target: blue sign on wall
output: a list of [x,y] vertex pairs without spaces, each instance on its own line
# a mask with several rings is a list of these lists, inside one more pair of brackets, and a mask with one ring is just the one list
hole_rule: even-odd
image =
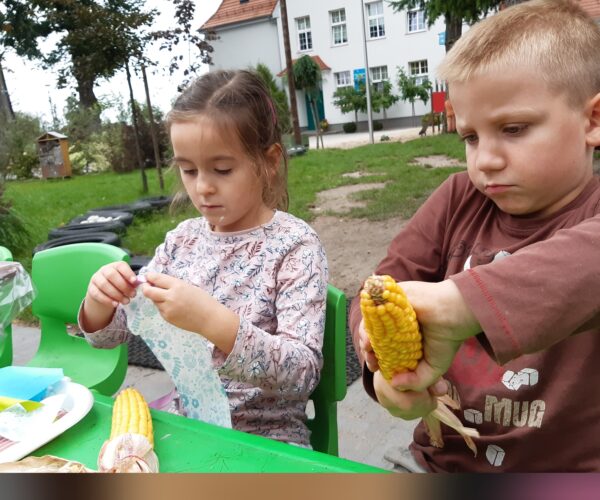
[[439,45],[445,45],[445,37],[446,33],[444,32],[440,32],[442,33],[438,33],[438,41]]
[[359,84],[361,83],[365,84],[364,83],[366,80],[366,72],[365,68],[361,68],[357,69],[353,69],[353,78],[354,86],[356,90],[359,90]]

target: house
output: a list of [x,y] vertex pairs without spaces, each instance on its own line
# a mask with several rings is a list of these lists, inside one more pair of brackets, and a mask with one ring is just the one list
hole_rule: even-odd
[[[397,67],[403,67],[411,74],[420,78],[431,77],[431,72],[444,56],[445,50],[443,43],[444,23],[441,19],[428,29],[423,10],[396,13],[385,0],[361,0],[364,11],[364,31],[360,1],[338,0],[287,0],[287,6],[292,58],[297,59],[305,55],[311,56],[322,68],[322,95],[319,101],[319,118],[326,118],[333,128],[341,128],[342,123],[354,121],[353,114],[343,114],[333,103],[333,94],[338,87],[355,85],[365,74],[365,48],[366,44],[371,81],[376,85],[387,79],[393,86],[393,92],[397,94]],[[202,30],[215,32],[218,39],[212,43],[214,48],[212,69],[255,67],[259,62],[269,67],[275,76],[285,77],[285,59],[279,2],[275,0],[223,0],[214,15],[202,26]],[[412,108],[409,103],[399,101],[385,112],[385,117],[395,126],[413,124]],[[300,126],[311,129],[315,127],[304,92],[298,90],[297,97]],[[431,109],[418,101],[415,106],[416,115],[422,115]],[[384,119],[384,112],[372,114],[375,120]],[[359,113],[359,122],[366,122],[366,113]],[[421,124],[417,117],[414,123]]]

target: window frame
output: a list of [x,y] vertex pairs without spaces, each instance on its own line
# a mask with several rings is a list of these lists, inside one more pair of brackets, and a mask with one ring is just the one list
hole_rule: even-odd
[[[387,65],[383,65],[379,66],[369,67],[369,72],[370,82],[377,91],[382,91],[382,83],[389,80],[389,73]],[[379,74],[377,78],[375,78],[375,72],[376,70]],[[385,76],[382,75],[385,71]]]
[[[385,29],[385,18],[383,4],[383,0],[378,0],[363,4],[366,11],[366,18],[368,37],[369,40],[375,40],[385,38],[386,34]],[[370,10],[372,6],[376,5],[380,6],[381,10],[380,13],[371,14]],[[374,19],[377,24],[373,27],[371,21]],[[374,36],[371,29],[375,27],[376,35]]]
[[[352,87],[353,83],[352,74],[350,70],[342,70],[344,71],[334,72],[335,85],[336,89],[347,87]],[[340,84],[339,79],[340,74],[341,75],[346,75],[347,77],[347,83],[343,84]]]
[[[420,60],[409,61],[407,65],[408,67],[408,73],[410,77],[414,77],[417,84],[421,85],[424,79],[429,80],[429,70],[428,59],[418,59]],[[418,71],[416,73],[412,70],[417,67]],[[425,71],[422,70],[425,69]]]
[[[415,9],[407,11],[407,15],[406,19],[407,21],[406,30],[407,34],[411,34],[426,31],[427,29],[425,12],[424,9]],[[411,14],[415,15],[417,16],[416,21],[416,29],[411,30]],[[418,15],[421,14],[422,16],[421,23],[422,21],[422,27],[419,27],[419,22]]]
[[[307,52],[313,50],[312,31],[310,20],[310,15],[295,18],[295,22],[296,26],[298,47],[298,52]],[[307,48],[302,48],[303,40],[304,35],[304,42]],[[300,24],[302,21],[304,25],[301,29]]]
[[[348,44],[347,18],[346,17],[345,7],[340,8],[329,11],[329,16],[331,31],[331,42],[332,46],[338,46]],[[334,13],[339,13],[343,14],[343,20],[334,21],[333,17]],[[341,41],[336,43],[336,28],[340,28],[341,37]]]

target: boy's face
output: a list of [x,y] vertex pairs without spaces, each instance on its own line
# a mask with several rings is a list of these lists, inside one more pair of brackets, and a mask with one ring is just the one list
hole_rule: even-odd
[[550,215],[563,207],[579,195],[592,175],[592,148],[588,143],[590,123],[583,105],[579,107],[570,106],[565,96],[551,92],[533,71],[521,70],[503,74],[499,72],[475,77],[464,83],[452,83],[450,87],[452,105],[455,113],[458,133],[465,140],[468,173],[475,187],[488,197],[503,211],[513,215]]

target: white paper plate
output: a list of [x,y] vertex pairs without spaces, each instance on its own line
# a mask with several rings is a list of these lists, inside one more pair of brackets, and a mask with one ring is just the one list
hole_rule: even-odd
[[0,449],[0,463],[10,462],[19,460],[42,446],[61,434],[81,420],[91,409],[94,401],[92,393],[85,387],[81,385],[67,380],[64,386],[64,390],[60,392],[66,395],[63,405],[63,410],[67,413],[48,427],[48,431],[42,435],[38,435],[34,438],[14,443],[7,446],[5,441],[4,447]]

